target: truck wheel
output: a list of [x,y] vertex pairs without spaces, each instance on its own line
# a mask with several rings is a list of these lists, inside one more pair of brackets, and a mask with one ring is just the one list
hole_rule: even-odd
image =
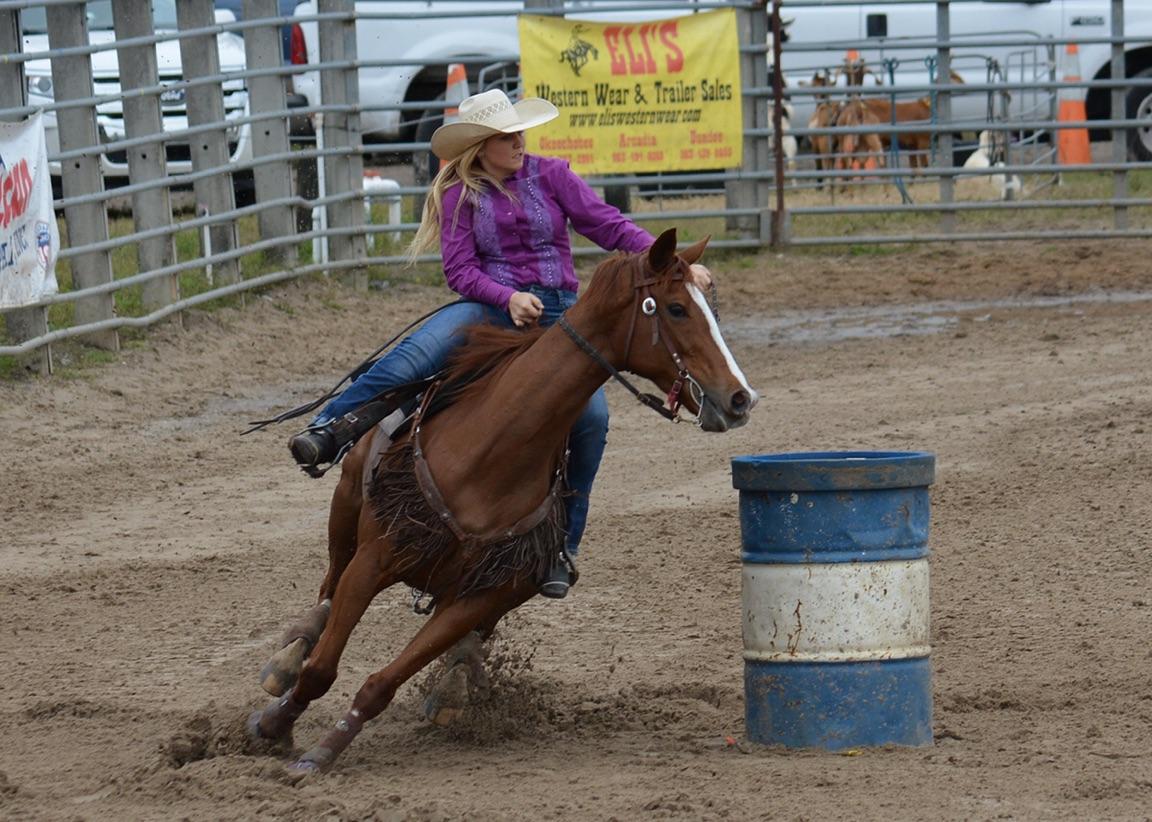
[[[430,149],[412,151],[412,161],[414,176],[415,185],[429,185],[439,169],[439,161]],[[430,142],[433,132],[443,123],[443,108],[432,108],[422,113],[414,134],[414,142]],[[436,101],[443,102],[445,95],[441,94]]]
[[254,205],[257,199],[255,186],[254,173],[251,169],[234,173],[233,178],[234,200],[236,208]]
[[[1152,87],[1141,87],[1128,90],[1126,97],[1126,118],[1143,121],[1140,125],[1132,126],[1128,131],[1128,154],[1131,161],[1144,162],[1152,161]],[[1152,68],[1147,68],[1133,76],[1140,79],[1152,77]]]

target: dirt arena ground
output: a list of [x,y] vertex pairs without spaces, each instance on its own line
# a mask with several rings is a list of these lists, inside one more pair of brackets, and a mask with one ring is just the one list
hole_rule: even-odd
[[[1152,269],[1148,242],[1118,242],[713,258],[729,342],[763,399],[748,427],[722,436],[667,424],[612,387],[613,431],[594,499],[579,586],[565,602],[532,601],[501,627],[494,694],[458,730],[441,730],[420,719],[418,680],[355,742],[332,774],[292,781],[279,758],[248,751],[239,728],[250,709],[265,702],[256,675],[286,620],[310,602],[324,569],[323,530],[332,480],[309,480],[289,463],[286,428],[240,438],[244,424],[314,396],[415,314],[446,300],[443,290],[404,285],[362,294],[324,283],[291,287],[249,300],[247,309],[190,315],[184,329],[156,329],[112,364],[53,377],[0,384],[0,425],[5,463],[0,501],[0,657],[0,818],[57,820],[576,819],[1148,819],[1152,802],[1152,459]],[[729,466],[732,455],[824,449],[930,450],[938,457],[931,542],[934,746],[835,753],[758,748],[743,741],[739,528]],[[380,595],[351,641],[337,686],[298,723],[297,742],[304,747],[345,711],[365,676],[384,665],[421,623],[399,588]]]

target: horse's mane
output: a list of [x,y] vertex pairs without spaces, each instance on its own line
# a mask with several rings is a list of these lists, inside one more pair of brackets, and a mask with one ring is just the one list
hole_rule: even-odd
[[617,252],[598,264],[588,284],[583,299],[596,299],[600,297],[600,293],[614,284],[617,277],[622,276],[619,271],[629,263],[638,259],[638,255]]
[[508,329],[481,323],[467,328],[467,342],[459,346],[448,362],[444,375],[446,384],[455,388],[454,400],[481,390],[500,375],[512,362],[536,342],[545,331],[538,326],[528,329]]

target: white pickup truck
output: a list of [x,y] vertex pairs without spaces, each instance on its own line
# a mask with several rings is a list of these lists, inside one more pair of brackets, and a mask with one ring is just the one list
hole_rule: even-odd
[[[481,3],[462,0],[364,0],[355,3],[358,57],[362,62],[377,58],[404,61],[404,65],[361,68],[359,85],[363,132],[373,140],[399,141],[426,140],[439,122],[438,109],[392,110],[379,107],[438,100],[443,94],[447,69],[430,61],[461,60],[477,66],[487,59],[504,59],[519,52],[515,16],[525,5],[514,0]],[[818,67],[835,67],[844,53],[826,45],[842,42],[857,50],[874,72],[886,74],[886,64],[894,69],[896,85],[927,85],[928,69],[924,60],[935,53],[936,3],[793,5],[784,4],[784,17],[791,20],[781,63],[790,86],[809,79]],[[973,44],[954,48],[953,67],[967,83],[985,82],[993,65],[998,66],[1007,81],[1049,78],[1047,39],[1107,38],[1111,31],[1109,0],[986,0],[950,4],[951,39]],[[1152,79],[1152,3],[1125,3],[1126,72],[1129,77]],[[568,0],[564,7],[571,16],[603,20],[606,8],[628,6],[632,19],[691,13],[695,3],[651,3],[653,11],[636,11],[639,2],[615,3],[599,0]],[[1127,92],[1128,116],[1149,120],[1149,127],[1131,129],[1129,144],[1133,159],[1152,160],[1152,88],[1133,87]],[[1084,42],[1078,49],[1083,79],[1110,78],[1110,45]],[[953,112],[974,124],[987,117],[987,93],[957,94]],[[1106,88],[1088,91],[1087,110],[1091,119],[1110,118],[1110,94]],[[296,89],[314,105],[319,105],[319,83],[316,71],[297,76]],[[318,60],[317,23],[305,21],[302,25],[310,63]],[[1039,95],[1013,93],[1014,115],[1024,117]],[[806,122],[811,98],[795,98],[798,122]],[[316,14],[314,0],[297,7],[297,14]]]
[[[516,16],[526,8],[523,0],[418,0],[364,0],[355,3],[357,58],[363,63],[378,60],[403,61],[404,65],[360,66],[359,79],[362,131],[370,141],[427,141],[441,121],[448,60],[467,63],[473,91],[484,64],[506,61],[513,72],[520,49]],[[652,19],[690,14],[697,0],[565,0],[565,11],[573,17],[592,20],[627,19]],[[293,87],[314,106],[320,104],[319,72],[297,74]],[[306,20],[301,24],[309,63],[319,62],[318,25]],[[312,0],[296,7],[296,16],[317,14],[317,3]],[[426,110],[390,108],[404,103],[439,102]],[[612,11],[623,6],[629,11]],[[647,5],[652,11],[638,8]]]
[[[1047,40],[1096,40],[1111,36],[1110,2],[1106,0],[985,0],[981,2],[955,2],[950,5],[949,25],[952,43],[952,68],[966,83],[1047,81],[1052,68]],[[935,56],[936,3],[925,2],[895,5],[878,3],[831,7],[785,6],[785,17],[792,20],[781,64],[791,85],[811,78],[814,69],[842,61],[844,52],[804,50],[808,46],[836,41],[854,42],[861,58],[889,86],[889,67],[894,68],[895,86],[924,86],[930,81],[926,59]],[[1126,73],[1130,78],[1152,79],[1152,3],[1125,3]],[[1127,116],[1149,121],[1149,125],[1129,132],[1129,153],[1134,160],[1152,160],[1152,85],[1127,89]],[[1078,43],[1080,75],[1083,80],[1105,80],[1111,77],[1111,48],[1108,43]],[[987,93],[960,93],[953,96],[953,116],[962,122],[977,123],[989,117]],[[1040,120],[1043,94],[1013,91],[1009,114],[1016,119]],[[1086,104],[1089,119],[1110,119],[1110,89],[1089,89]],[[804,103],[796,98],[797,120],[808,121],[801,111]],[[1054,47],[1057,64],[1065,47]]]
[[[113,17],[113,4],[106,1],[87,3],[86,12],[89,43],[102,48],[91,55],[94,93],[101,100],[96,106],[97,127],[104,142],[124,139],[126,135],[121,90]],[[156,57],[160,83],[174,87],[159,96],[165,132],[180,131],[188,127],[178,39],[157,42]],[[27,61],[25,67],[29,106],[48,106],[55,100],[50,60],[46,57]],[[45,8],[24,9],[21,18],[23,52],[28,53],[47,53],[49,48]],[[235,34],[223,31],[217,37],[221,70],[232,75],[244,70],[245,63],[244,42]],[[126,184],[130,175],[126,149],[105,151],[100,156],[101,169],[108,187]],[[225,116],[228,120],[243,118],[247,114],[248,93],[242,78],[223,82]],[[191,151],[186,139],[165,140],[168,172],[172,175],[192,172]],[[153,0],[152,7],[154,28],[158,35],[177,31],[176,0]],[[239,162],[251,158],[250,126],[245,124],[229,126],[228,133],[231,162]],[[60,153],[56,113],[50,110],[45,117],[47,150],[51,157]],[[60,163],[52,160],[49,167],[59,196]],[[215,19],[222,24],[234,21],[233,13],[217,10]]]

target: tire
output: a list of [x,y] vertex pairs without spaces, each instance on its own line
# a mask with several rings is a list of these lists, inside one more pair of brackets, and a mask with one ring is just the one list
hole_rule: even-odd
[[[415,150],[412,155],[412,163],[414,175],[414,181],[416,185],[425,186],[431,183],[439,169],[439,161],[430,150]],[[417,125],[414,135],[414,142],[428,142],[437,128],[443,123],[443,108],[433,108],[423,112]],[[445,100],[442,93],[436,100],[441,103]]]
[[[1127,138],[1129,159],[1136,162],[1152,162],[1152,87],[1140,87],[1128,90],[1126,97],[1126,119],[1142,120],[1143,124],[1129,128]],[[1152,67],[1135,74],[1135,78],[1144,79],[1152,77]]]
[[257,202],[254,176],[254,172],[248,170],[238,172],[233,175],[234,203],[237,208],[253,205]]

